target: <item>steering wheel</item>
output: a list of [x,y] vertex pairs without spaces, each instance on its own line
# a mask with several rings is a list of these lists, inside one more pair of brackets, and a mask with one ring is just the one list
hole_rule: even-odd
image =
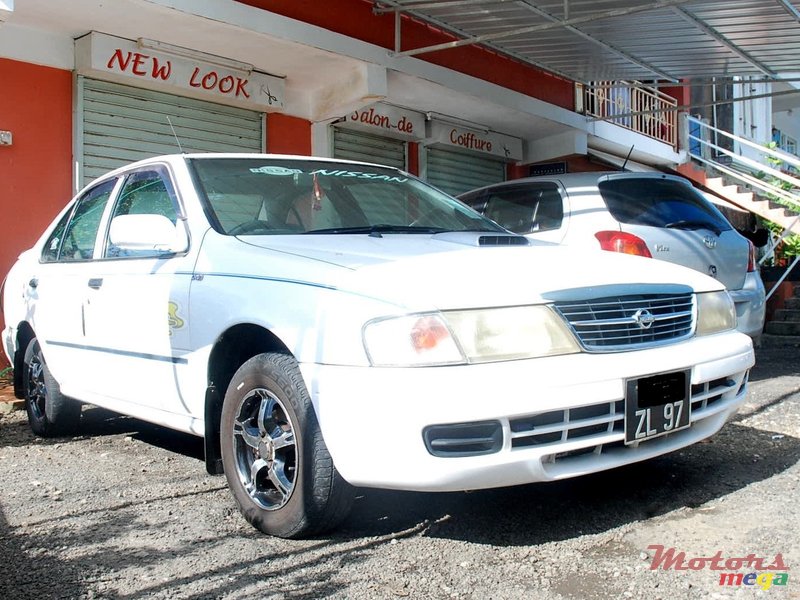
[[265,231],[269,231],[273,229],[271,225],[265,221],[256,219],[244,222],[231,228],[227,233],[231,235],[236,235],[250,233],[260,230]]

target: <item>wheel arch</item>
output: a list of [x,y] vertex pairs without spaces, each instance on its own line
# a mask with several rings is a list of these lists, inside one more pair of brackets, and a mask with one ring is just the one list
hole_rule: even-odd
[[206,470],[211,474],[223,474],[219,433],[222,404],[226,390],[234,374],[242,364],[258,354],[270,352],[292,355],[292,353],[279,337],[265,327],[250,323],[243,323],[231,327],[220,335],[214,344],[209,357],[205,401],[205,426],[204,437]]
[[23,364],[25,351],[30,341],[36,337],[35,333],[31,325],[28,322],[24,321],[17,326],[16,345],[13,362],[14,374],[14,392],[16,398],[24,399],[23,370]]

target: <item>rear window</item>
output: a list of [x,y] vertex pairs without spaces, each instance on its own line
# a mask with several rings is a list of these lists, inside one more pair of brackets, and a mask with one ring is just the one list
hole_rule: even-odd
[[733,229],[721,213],[696,190],[690,186],[673,180],[650,178],[620,178],[599,182],[600,192],[612,216],[618,221],[625,224],[683,228],[689,229],[705,227],[718,232]]

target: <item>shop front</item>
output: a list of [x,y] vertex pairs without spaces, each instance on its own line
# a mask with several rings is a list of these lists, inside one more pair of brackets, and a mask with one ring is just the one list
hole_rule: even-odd
[[111,169],[150,156],[180,152],[263,152],[265,147],[266,112],[283,110],[283,79],[255,71],[252,66],[155,41],[141,38],[135,41],[93,32],[76,41],[76,131],[75,142],[76,184],[78,188]]
[[486,129],[482,130],[470,128],[441,118],[432,118],[428,124],[428,133],[426,141],[425,168],[423,175],[430,183],[453,196],[476,188],[506,180],[506,165],[522,159],[522,140],[511,136]]
[[336,158],[378,163],[402,169],[416,174],[418,143],[425,138],[425,117],[422,113],[380,102],[359,109],[332,123],[332,133],[333,143],[332,156]]

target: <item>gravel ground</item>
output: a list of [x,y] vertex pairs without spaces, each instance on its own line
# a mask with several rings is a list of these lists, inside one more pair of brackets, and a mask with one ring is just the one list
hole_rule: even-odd
[[[239,516],[222,478],[205,475],[201,441],[95,408],[85,406],[80,437],[46,441],[31,435],[23,410],[0,415],[0,598],[376,598],[591,599],[800,598],[800,508],[797,503],[800,486],[800,342],[769,339],[758,350],[748,404],[740,414],[710,441],[646,463],[568,481],[470,493],[428,494],[362,490],[345,525],[329,536],[303,541],[285,541],[261,535]],[[787,584],[763,590],[757,585],[720,587],[718,570],[651,570],[654,544],[686,553],[686,560],[720,554],[724,560],[753,554],[771,563],[779,553],[789,574]]]

